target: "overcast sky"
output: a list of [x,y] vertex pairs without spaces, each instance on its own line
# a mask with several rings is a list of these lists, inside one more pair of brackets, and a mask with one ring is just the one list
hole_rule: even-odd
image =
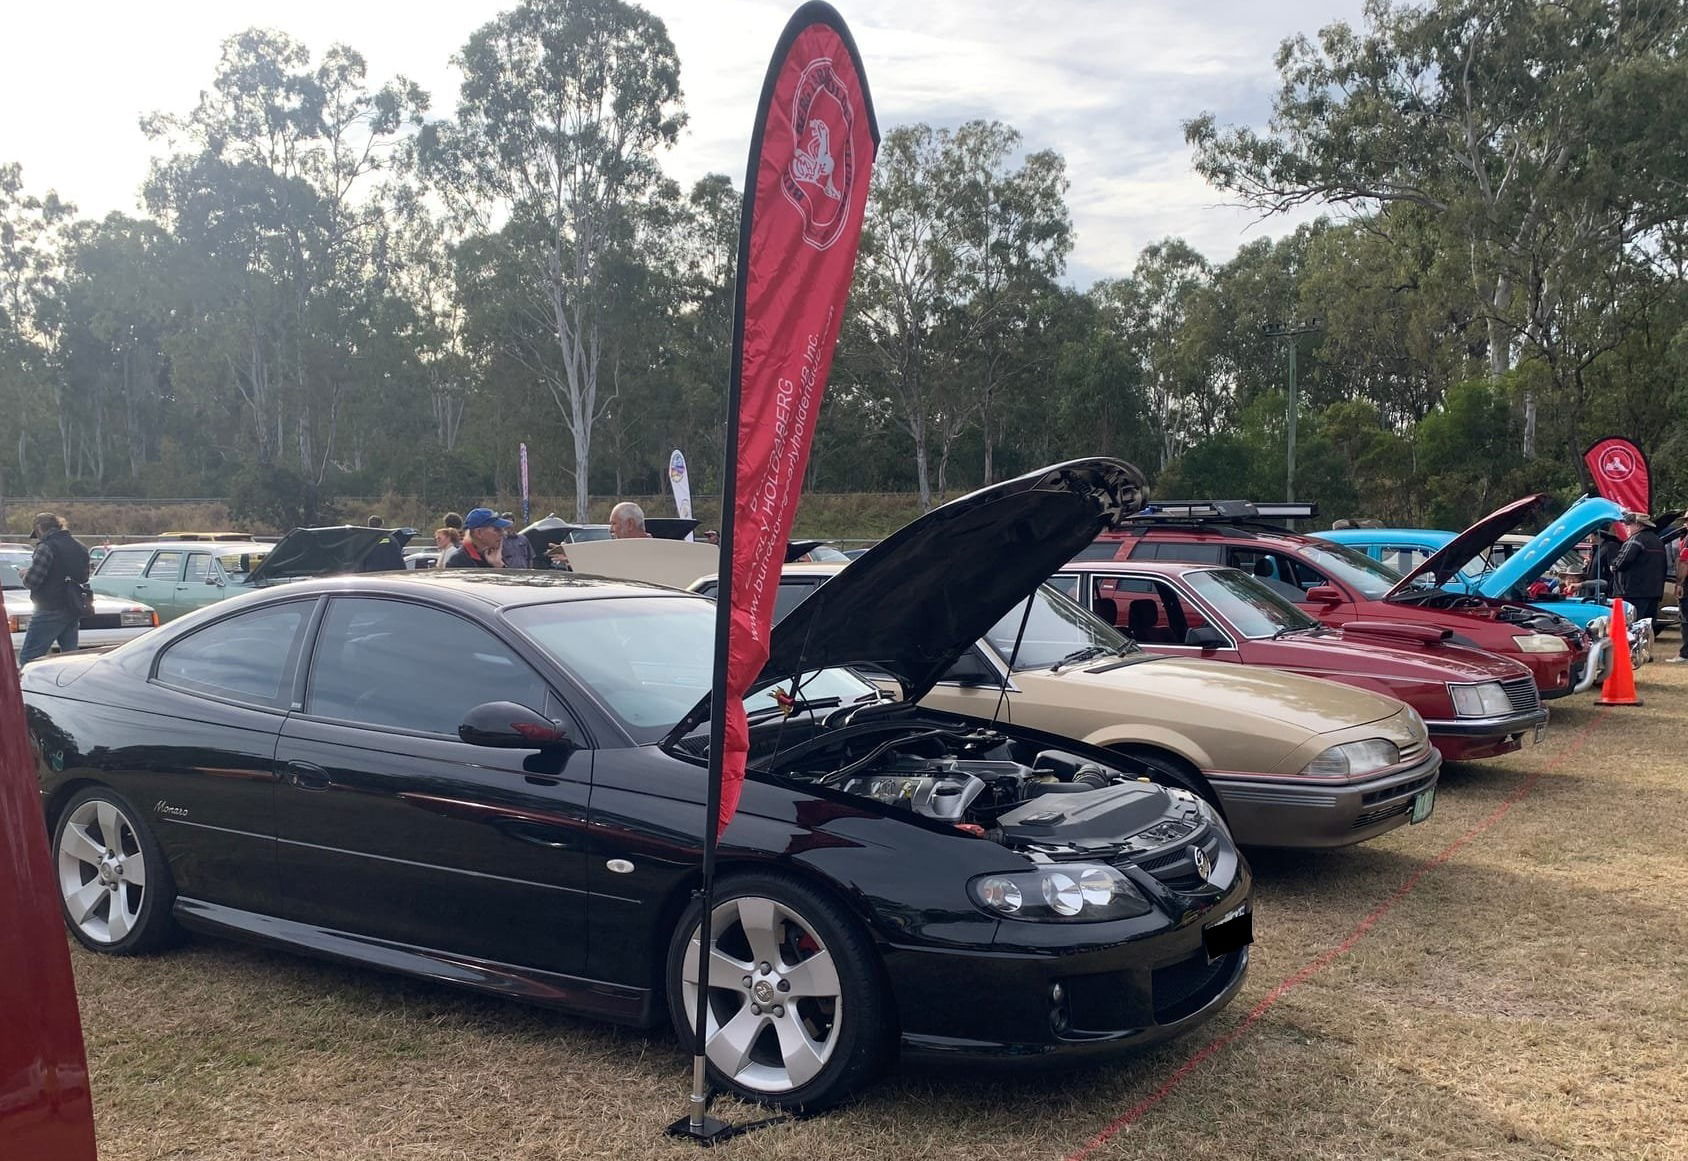
[[[1243,243],[1291,229],[1299,218],[1256,222],[1252,214],[1229,206],[1193,173],[1180,123],[1205,110],[1228,122],[1264,123],[1277,83],[1272,57],[1282,38],[1339,20],[1359,23],[1362,0],[835,0],[856,35],[883,130],[918,120],[949,127],[972,118],[996,118],[1019,129],[1028,149],[1053,148],[1066,157],[1077,237],[1068,276],[1077,285],[1128,271],[1142,245],[1180,234],[1214,260],[1225,260]],[[281,28],[319,54],[332,42],[347,43],[367,56],[373,82],[403,72],[431,93],[434,116],[452,113],[459,78],[448,61],[473,29],[510,5],[507,0],[460,0],[452,5],[383,0],[166,0],[153,4],[91,0],[29,4],[13,0],[0,23],[0,162],[20,161],[29,191],[56,190],[87,214],[135,210],[151,147],[136,125],[144,112],[188,110],[212,77],[222,39],[253,24]],[[690,125],[664,167],[683,183],[715,170],[742,182],[751,121],[769,54],[795,0],[644,0],[666,22],[679,54]]]

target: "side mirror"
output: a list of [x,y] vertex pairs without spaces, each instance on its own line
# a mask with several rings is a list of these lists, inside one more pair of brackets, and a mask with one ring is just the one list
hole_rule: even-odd
[[1228,643],[1225,637],[1218,630],[1208,627],[1187,629],[1184,645],[1195,646],[1205,651],[1226,647]]
[[956,683],[965,686],[995,686],[1000,684],[1000,675],[988,666],[976,651],[970,650],[941,675],[939,680]]
[[458,730],[459,737],[466,743],[482,747],[537,750],[562,748],[571,745],[566,730],[558,723],[523,705],[506,701],[482,703],[469,710]]
[[213,575],[208,575],[205,579],[205,584],[209,586],[222,587],[225,585],[225,581],[220,577]]
[[1341,592],[1331,585],[1317,585],[1306,591],[1306,600],[1313,603],[1327,605],[1335,605],[1343,603],[1344,598]]

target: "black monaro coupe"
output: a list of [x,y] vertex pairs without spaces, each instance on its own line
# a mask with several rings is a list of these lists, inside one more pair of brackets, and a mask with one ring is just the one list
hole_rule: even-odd
[[[161,947],[175,925],[304,949],[645,1026],[671,1018],[687,1042],[696,998],[696,888],[704,818],[707,697],[715,606],[703,596],[566,575],[457,571],[303,581],[217,604],[104,656],[36,662],[23,676],[68,925],[88,948],[125,955]],[[1093,1052],[1175,1036],[1214,1015],[1241,986],[1248,958],[1251,877],[1219,817],[1192,794],[1144,781],[1116,755],[1038,732],[927,711],[911,704],[970,644],[1138,497],[1136,471],[1112,460],[1060,465],[946,504],[869,551],[777,627],[763,691],[751,698],[751,777],[721,846],[707,1050],[717,1080],[744,1095],[784,1105],[824,1106],[867,1083],[895,1049],[993,1057]],[[895,701],[845,667],[869,663],[900,678],[907,700]]]

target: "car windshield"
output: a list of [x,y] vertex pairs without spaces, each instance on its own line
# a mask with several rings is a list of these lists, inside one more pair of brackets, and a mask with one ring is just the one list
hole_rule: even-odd
[[[592,692],[638,742],[655,742],[662,738],[710,691],[715,623],[713,603],[694,598],[631,597],[566,601],[517,607],[506,611],[507,620]],[[806,673],[799,681],[799,694],[805,701],[846,703],[879,697],[876,688],[847,670],[835,668]],[[745,698],[749,715],[778,706],[771,688]]]
[[987,633],[987,640],[1003,659],[1014,658],[1013,671],[1053,667],[1067,661],[1113,653],[1126,654],[1140,652],[1134,642],[1046,583],[1030,599],[1031,611],[1016,655],[1015,645],[1027,607],[1025,603],[1018,604]]
[[1253,577],[1231,568],[1188,572],[1184,578],[1190,588],[1243,636],[1252,639],[1267,638],[1283,633],[1317,629],[1320,623]]
[[1303,544],[1300,555],[1307,564],[1322,571],[1371,599],[1381,599],[1401,581],[1401,574],[1349,546],[1328,542]]

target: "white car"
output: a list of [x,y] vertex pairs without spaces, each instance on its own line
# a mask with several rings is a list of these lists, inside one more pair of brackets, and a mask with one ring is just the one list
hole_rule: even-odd
[[[95,594],[93,615],[82,619],[79,635],[79,648],[86,649],[115,647],[159,625],[158,613],[150,605]],[[0,553],[0,592],[3,596],[8,630],[11,634],[14,655],[21,651],[26,631],[34,611],[31,597],[23,585],[21,573],[29,566],[29,554]]]

